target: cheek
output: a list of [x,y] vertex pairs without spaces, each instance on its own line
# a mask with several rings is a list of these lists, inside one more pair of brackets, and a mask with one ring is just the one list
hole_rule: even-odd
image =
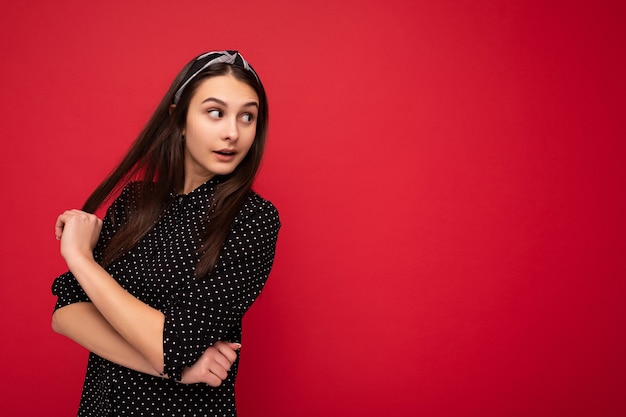
[[253,134],[250,139],[246,141],[245,146],[242,146],[242,150],[244,150],[244,154],[242,158],[249,154],[254,144],[255,137]]
[[254,143],[255,137],[255,135],[252,135],[250,139],[248,141],[246,145],[246,148],[248,152],[252,147]]
[[256,134],[256,126],[246,126],[239,131],[239,140],[238,140],[240,148],[249,148],[254,141]]
[[256,129],[256,125],[255,127],[250,129],[250,132],[248,132],[249,136],[248,137],[249,143],[249,147],[251,146],[255,139],[257,130]]
[[202,143],[197,140],[196,136],[194,136],[193,132],[192,132],[188,130],[187,134],[184,141],[183,142],[183,147],[186,153],[187,152],[196,152],[202,148]]

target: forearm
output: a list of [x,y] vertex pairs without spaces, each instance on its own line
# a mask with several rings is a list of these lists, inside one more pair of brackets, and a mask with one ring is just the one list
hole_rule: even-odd
[[125,340],[107,321],[91,302],[82,302],[68,305],[55,311],[52,318],[52,326],[54,331],[67,337],[99,356],[120,365],[137,371],[155,376],[160,375],[143,355]]
[[68,265],[73,274],[100,314],[113,330],[146,360],[157,374],[163,373],[163,337],[164,315],[159,311],[142,302],[122,288],[113,277],[92,259],[81,257],[77,257],[68,261]]

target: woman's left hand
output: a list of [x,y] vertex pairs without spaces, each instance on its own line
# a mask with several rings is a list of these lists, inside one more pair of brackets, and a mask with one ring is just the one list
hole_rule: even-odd
[[223,341],[218,341],[209,347],[195,363],[190,367],[185,368],[182,373],[182,378],[180,382],[184,384],[203,383],[213,387],[218,387],[228,376],[231,367],[237,358],[238,351],[242,346],[238,343],[234,343]]
[[93,259],[93,250],[99,238],[102,225],[102,221],[95,215],[79,210],[67,210],[58,217],[55,226],[55,234],[57,239],[61,241],[61,254],[67,262],[78,257],[85,257]]

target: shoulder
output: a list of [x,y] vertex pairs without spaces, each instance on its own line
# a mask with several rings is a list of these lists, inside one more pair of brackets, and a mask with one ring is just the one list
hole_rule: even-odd
[[119,191],[119,187],[117,192],[113,191],[113,196],[114,196],[112,205],[126,205],[129,201],[133,201],[140,195],[141,191],[141,183],[138,181],[133,181],[128,183],[121,187],[121,191]]
[[254,191],[250,191],[248,198],[244,204],[243,210],[247,210],[252,212],[267,211],[275,212],[277,214],[279,213],[273,203],[266,199],[265,199],[255,192]]
[[128,220],[131,212],[135,210],[138,205],[138,202],[143,192],[142,182],[138,181],[132,181],[125,185],[108,208],[107,213],[107,217],[111,220],[113,224],[119,226]]
[[115,199],[113,204],[115,204],[129,208],[136,208],[138,201],[142,200],[145,196],[150,195],[155,192],[155,184],[152,182],[146,182],[137,180],[135,181],[131,181],[125,184]]
[[265,199],[255,192],[251,191],[235,219],[235,227],[238,225],[247,223],[251,221],[265,223],[273,226],[280,227],[280,220],[278,211],[274,204],[268,200]]
[[141,197],[144,192],[151,192],[154,187],[154,183],[145,183],[141,181],[131,181],[124,186],[120,194],[120,197],[128,199],[136,199]]

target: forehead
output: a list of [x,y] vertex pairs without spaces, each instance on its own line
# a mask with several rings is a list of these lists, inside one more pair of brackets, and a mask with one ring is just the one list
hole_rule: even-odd
[[205,79],[198,85],[191,100],[191,104],[200,103],[209,98],[215,98],[234,105],[248,103],[252,101],[259,103],[258,96],[253,88],[246,83],[236,78],[231,74],[226,74]]

